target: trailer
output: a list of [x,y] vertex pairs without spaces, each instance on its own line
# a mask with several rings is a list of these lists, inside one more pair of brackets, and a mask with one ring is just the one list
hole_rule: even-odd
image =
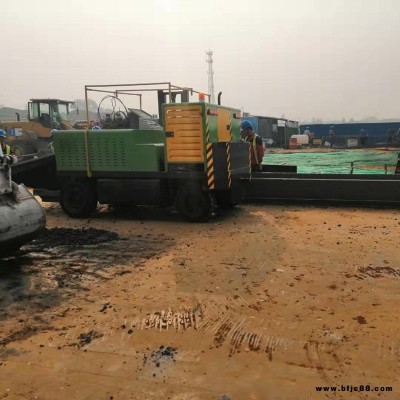
[[245,202],[292,203],[337,204],[343,205],[348,204],[356,205],[391,206],[399,207],[400,203],[400,175],[342,174],[300,174],[295,172],[288,166],[276,166],[275,172],[268,172],[252,173],[251,180],[242,179],[244,198]]

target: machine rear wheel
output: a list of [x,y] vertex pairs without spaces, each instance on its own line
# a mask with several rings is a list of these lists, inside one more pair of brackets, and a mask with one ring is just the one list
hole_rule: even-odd
[[79,181],[74,181],[66,183],[61,190],[60,204],[63,210],[68,216],[76,218],[82,218],[87,217],[93,214],[97,207],[97,196],[95,183],[89,180],[81,180]]
[[190,184],[182,187],[179,191],[177,195],[176,202],[177,209],[180,215],[186,220],[193,222],[199,222],[206,221],[210,216],[212,212],[212,202],[211,198],[210,193],[202,189],[201,185]]
[[36,150],[32,145],[24,143],[21,143],[13,145],[11,149],[15,156],[20,157],[27,154],[33,154],[37,151]]

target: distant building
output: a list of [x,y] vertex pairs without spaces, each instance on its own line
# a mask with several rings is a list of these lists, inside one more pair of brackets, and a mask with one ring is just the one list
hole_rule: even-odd
[[261,116],[254,116],[243,113],[243,119],[249,120],[253,125],[256,132],[263,140],[264,146],[287,147],[291,136],[294,135],[299,134],[299,122],[290,120],[284,118]]
[[387,131],[391,129],[397,132],[400,127],[400,122],[376,122],[364,123],[360,122],[352,123],[329,123],[309,124],[309,123],[300,125],[300,131],[303,132],[308,126],[313,134],[314,133],[315,140],[322,139],[322,141],[328,140],[330,127],[333,125],[335,134],[335,147],[352,147],[376,145],[387,145]]

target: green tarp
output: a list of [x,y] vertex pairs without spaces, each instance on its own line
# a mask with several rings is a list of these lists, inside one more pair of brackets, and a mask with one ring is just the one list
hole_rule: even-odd
[[393,174],[398,158],[399,150],[351,150],[341,151],[319,152],[295,151],[297,152],[276,152],[268,149],[264,156],[263,163],[273,165],[297,165],[297,173],[349,173],[351,168],[351,161],[354,165],[353,174],[385,174],[385,163],[387,166],[387,174]]

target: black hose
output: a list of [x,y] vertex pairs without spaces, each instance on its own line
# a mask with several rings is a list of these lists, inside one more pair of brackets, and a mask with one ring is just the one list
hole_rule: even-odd
[[218,105],[221,105],[221,98],[222,92],[219,92],[218,95]]

